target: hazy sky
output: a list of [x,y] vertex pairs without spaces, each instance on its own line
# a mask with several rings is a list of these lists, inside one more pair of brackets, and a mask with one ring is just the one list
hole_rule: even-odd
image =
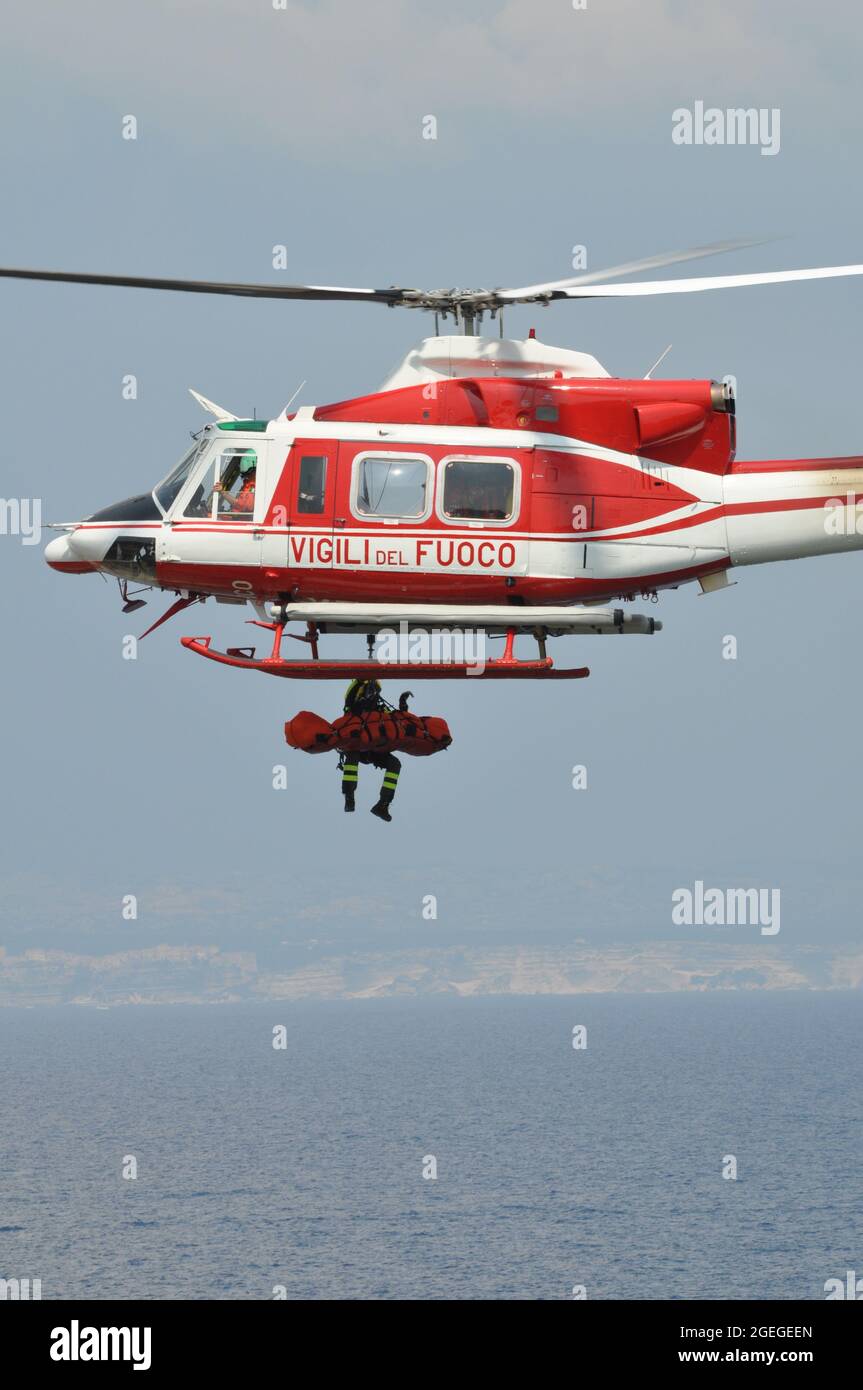
[[[448,718],[455,742],[445,755],[406,761],[391,827],[367,815],[375,773],[361,775],[361,814],[343,816],[335,758],[308,759],[284,746],[282,721],[302,707],[337,712],[342,687],[294,684],[216,668],[179,648],[181,633],[212,633],[218,646],[247,640],[240,610],[207,605],[146,639],[135,662],[122,660],[123,634],[141,632],[171,601],[157,595],[143,612],[124,618],[113,582],[53,574],[37,547],[0,535],[3,618],[3,942],[78,943],[87,924],[100,949],[155,941],[301,939],[321,925],[360,949],[387,930],[531,941],[535,933],[672,936],[670,892],[694,881],[782,888],[782,934],[802,940],[858,939],[861,745],[855,719],[863,688],[863,554],[737,571],[737,587],[705,598],[689,587],[660,598],[660,636],[558,642],[556,659],[593,668],[587,682],[417,684],[416,709]],[[586,245],[589,268],[733,236],[779,236],[779,242],[704,264],[704,274],[863,261],[859,5],[782,0],[705,6],[657,0],[516,0],[508,4],[376,0],[273,6],[272,0],[46,1],[5,12],[0,90],[0,264],[202,278],[441,286],[522,283],[570,275],[573,245]],[[42,499],[45,520],[72,520],[157,482],[204,420],[188,385],[240,413],[277,414],[302,380],[305,405],[369,392],[432,323],[422,315],[361,305],[294,305],[0,281],[1,496]],[[860,405],[862,282],[850,280],[682,297],[511,310],[506,330],[593,352],[614,375],[640,375],[671,341],[660,375],[738,378],[740,457],[800,457],[863,452]],[[770,158],[754,147],[675,146],[671,112],[694,102],[781,110],[781,150]],[[439,894],[439,926],[418,919],[425,893]],[[139,895],[139,922],[121,922],[119,900]],[[588,790],[571,789],[573,764],[588,765]],[[288,272],[272,270],[272,247],[288,246]],[[739,660],[722,660],[723,635],[737,635]],[[288,765],[289,790],[271,789],[276,763]],[[121,397],[124,374],[138,376],[138,400]],[[363,655],[363,642],[346,639],[328,648]],[[138,119],[138,140],[121,138],[126,115]],[[422,120],[437,118],[438,140],[422,140]]]

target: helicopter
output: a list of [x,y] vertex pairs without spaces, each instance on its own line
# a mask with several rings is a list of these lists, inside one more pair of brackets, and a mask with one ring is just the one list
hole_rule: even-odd
[[[205,600],[254,607],[253,624],[273,633],[271,649],[258,658],[254,645],[215,650],[210,636],[180,638],[184,648],[223,665],[303,680],[369,677],[577,679],[589,675],[588,667],[557,668],[548,654],[548,639],[565,635],[649,635],[661,631],[660,620],[618,606],[693,582],[706,594],[722,590],[737,567],[863,548],[855,519],[863,493],[863,457],[746,461],[736,459],[736,413],[730,381],[652,378],[657,362],[642,379],[616,379],[591,355],[539,341],[503,337],[503,314],[508,305],[695,292],[863,274],[863,265],[611,283],[628,274],[757,244],[732,241],[664,254],[559,281],[492,290],[372,288],[234,283],[0,268],[1,277],[258,298],[372,303],[433,313],[435,332],[410,351],[377,391],[322,406],[303,405],[268,420],[243,418],[191,392],[212,418],[174,468],[152,488],[66,525],[44,550],[48,565],[65,574],[101,573],[118,579],[125,613],[143,606],[138,593],[155,588],[178,596],[148,633],[175,614]],[[386,661],[374,645],[397,629],[401,636],[475,633],[504,640],[502,656],[467,662],[453,646],[431,660],[413,659],[403,645]],[[365,636],[369,655],[363,662],[321,658],[321,638],[333,633]],[[515,640],[529,634],[537,643],[536,657],[516,657]],[[286,636],[308,648],[296,659],[283,655]],[[485,317],[498,320],[498,337],[480,332]],[[440,321],[451,317],[457,332],[440,335]]]

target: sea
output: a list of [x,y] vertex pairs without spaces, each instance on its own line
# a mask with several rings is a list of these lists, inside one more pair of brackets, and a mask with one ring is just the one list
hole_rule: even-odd
[[861,1194],[863,996],[855,993],[751,993],[462,998],[449,996],[211,1005],[7,1008],[0,1010],[0,1278],[40,1280],[42,1299],[346,1300],[825,1299],[825,1283],[863,1269]]

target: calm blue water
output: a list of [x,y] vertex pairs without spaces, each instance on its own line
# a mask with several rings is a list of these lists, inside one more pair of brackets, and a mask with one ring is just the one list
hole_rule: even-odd
[[[43,1298],[269,1298],[280,1283],[290,1298],[562,1299],[584,1283],[590,1298],[822,1298],[825,1279],[863,1268],[860,1209],[862,998],[844,994],[396,1000],[206,1008],[41,1009],[0,1011],[0,1276],[42,1278]],[[138,1180],[123,1181],[120,1166],[127,1153],[138,1157]],[[719,1176],[725,1154],[738,1157],[738,1181]],[[588,1050],[573,1051],[571,1029],[587,1024]],[[287,1051],[272,1049],[272,1027],[287,1025]],[[422,1179],[423,1156],[437,1157],[437,1181]]]

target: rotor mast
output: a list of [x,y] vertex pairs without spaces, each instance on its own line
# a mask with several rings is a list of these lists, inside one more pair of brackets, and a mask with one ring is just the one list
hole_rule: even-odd
[[408,307],[422,308],[434,314],[436,336],[440,317],[445,320],[450,313],[456,325],[464,336],[478,336],[486,313],[500,321],[500,336],[503,336],[503,303],[498,301],[494,291],[464,291],[454,289],[434,291],[416,298],[407,298],[400,302]]

